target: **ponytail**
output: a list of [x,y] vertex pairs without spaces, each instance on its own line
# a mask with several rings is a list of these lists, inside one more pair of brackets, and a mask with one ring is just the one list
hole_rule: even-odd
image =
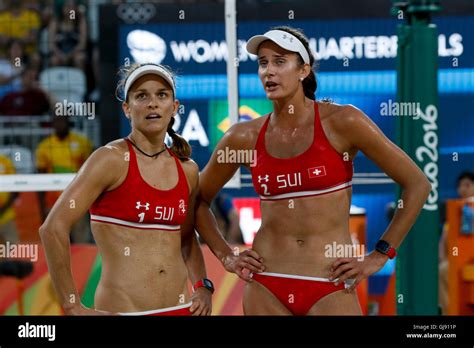
[[174,117],[172,117],[170,122],[167,128],[167,133],[172,138],[173,144],[171,150],[179,159],[184,161],[189,160],[192,151],[191,147],[187,141],[181,136],[176,133],[172,127],[174,123]]
[[312,100],[315,100],[315,94],[317,87],[317,82],[315,74],[312,68],[310,73],[302,82],[304,93],[306,97]]

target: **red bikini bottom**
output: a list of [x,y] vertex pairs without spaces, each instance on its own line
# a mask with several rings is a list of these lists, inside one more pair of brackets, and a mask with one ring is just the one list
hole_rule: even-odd
[[278,298],[281,303],[295,315],[301,316],[306,315],[312,306],[322,298],[336,291],[344,289],[346,286],[343,282],[337,285],[329,279],[285,274],[263,272],[261,273],[253,273],[252,278],[253,279],[264,286]]

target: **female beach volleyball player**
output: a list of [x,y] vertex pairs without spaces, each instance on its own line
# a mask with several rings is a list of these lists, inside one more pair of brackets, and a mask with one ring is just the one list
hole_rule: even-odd
[[[268,99],[273,102],[273,112],[258,119],[233,125],[222,138],[200,177],[200,191],[197,207],[196,228],[227,268],[247,280],[244,295],[244,312],[249,315],[272,314],[277,315],[362,314],[354,289],[360,281],[377,271],[392,257],[416,219],[431,189],[428,180],[410,158],[381,133],[378,127],[362,112],[353,106],[315,101],[316,81],[313,69],[314,59],[306,37],[298,30],[287,27],[278,27],[261,35],[254,36],[247,42],[247,51],[258,56],[258,74]],[[328,246],[352,245],[349,229],[349,213],[351,202],[353,167],[352,160],[360,150],[403,188],[403,209],[398,210],[389,226],[378,243],[375,251],[362,258],[353,257],[337,258],[327,253]],[[214,196],[233,175],[241,164],[251,170],[254,187],[261,199],[261,225],[253,244],[253,248],[236,257],[219,235],[208,207]],[[223,151],[255,151],[256,156],[251,163],[222,163],[217,156]],[[243,267],[254,274],[242,274]]]
[[[46,253],[50,274],[60,302],[67,314],[77,315],[96,314],[163,315],[210,315],[212,284],[206,277],[204,261],[193,228],[194,210],[193,206],[198,185],[198,166],[189,158],[191,151],[189,144],[172,129],[178,106],[173,75],[166,67],[153,64],[141,64],[124,69],[124,77],[119,85],[123,90],[123,110],[131,125],[131,132],[126,138],[113,141],[94,152],[81,168],[75,178],[62,194],[39,230]],[[95,310],[83,307],[71,274],[69,250],[69,234],[71,226],[90,208],[92,232],[102,257],[102,272],[95,296]],[[187,288],[188,274],[196,291],[190,299]],[[164,143],[166,132],[173,139],[173,145],[170,149]]]

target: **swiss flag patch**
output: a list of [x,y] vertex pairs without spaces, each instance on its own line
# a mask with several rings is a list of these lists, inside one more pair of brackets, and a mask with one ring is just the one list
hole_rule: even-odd
[[310,179],[319,177],[326,176],[326,173],[325,166],[318,166],[320,167],[316,167],[308,168],[308,172],[309,176]]
[[181,216],[185,216],[187,211],[187,207],[183,199],[180,199],[179,204],[178,210],[178,214]]

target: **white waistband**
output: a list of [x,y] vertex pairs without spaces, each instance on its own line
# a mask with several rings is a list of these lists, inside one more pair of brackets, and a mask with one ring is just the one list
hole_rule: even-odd
[[193,302],[189,302],[189,303],[182,305],[153,310],[144,311],[138,312],[120,312],[116,314],[118,314],[124,316],[142,316],[167,312],[173,311],[177,310],[191,307],[192,303]]
[[[313,281],[327,282],[331,282],[334,283],[338,281],[338,278],[333,280],[331,280],[327,278],[316,277],[306,276],[296,275],[286,274],[267,272],[261,272],[256,274],[267,276],[284,278],[295,279],[299,279]],[[345,288],[347,288],[351,286],[355,280],[356,279],[346,279],[348,280],[344,281]]]
[[328,193],[342,189],[352,186],[352,181],[350,181],[345,183],[322,190],[303,191],[295,192],[291,192],[283,194],[267,196],[264,196],[260,195],[261,200],[274,200],[292,198],[301,198],[311,196],[319,195]]
[[131,222],[115,218],[108,217],[95,215],[91,215],[91,220],[94,221],[108,223],[116,224],[124,226],[131,227],[139,229],[152,229],[157,230],[155,229],[168,230],[175,231],[180,230],[180,225],[176,225],[154,224],[147,224]]

